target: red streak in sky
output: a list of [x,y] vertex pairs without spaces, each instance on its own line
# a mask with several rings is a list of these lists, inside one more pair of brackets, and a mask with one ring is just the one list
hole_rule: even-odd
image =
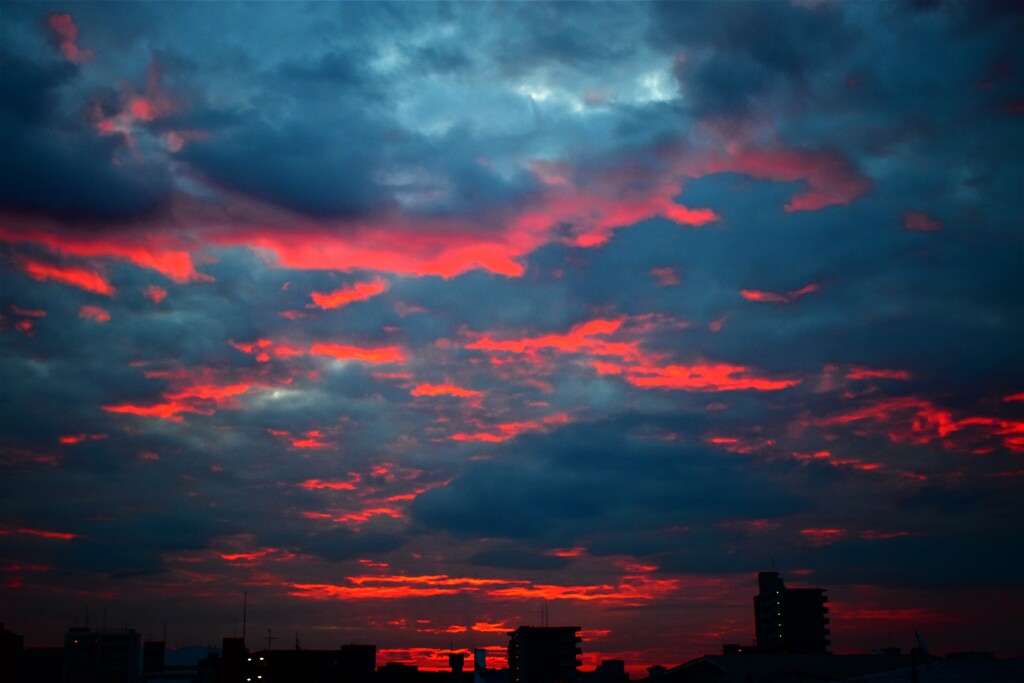
[[84,442],[85,441],[106,439],[109,435],[101,433],[95,433],[91,434],[66,435],[59,438],[59,443],[66,445],[72,445]]
[[941,222],[933,218],[926,213],[914,211],[908,211],[903,213],[903,227],[908,230],[923,232],[933,232],[941,230],[942,226]]
[[811,528],[801,530],[801,534],[809,538],[812,545],[819,546],[828,545],[837,541],[844,537],[847,533],[846,529],[832,528]]
[[222,386],[208,384],[192,385],[179,390],[166,393],[165,397],[174,401],[191,398],[202,399],[210,399],[219,402],[225,399],[242,394],[248,391],[251,386],[247,383],[239,383],[230,385]]
[[30,277],[38,281],[54,280],[61,283],[79,288],[89,292],[108,296],[112,296],[117,292],[114,288],[100,273],[83,268],[58,266],[29,259],[25,259],[21,265],[24,272]]
[[654,579],[644,576],[627,576],[618,585],[587,585],[575,586],[532,584],[527,586],[515,586],[488,590],[487,594],[493,597],[533,600],[572,600],[586,602],[619,603],[630,605],[638,605],[674,592],[679,587],[680,579]]
[[84,305],[80,308],[79,317],[85,319],[90,319],[100,323],[108,322],[111,318],[109,312],[104,309],[97,306],[88,305]]
[[811,283],[799,289],[781,293],[758,290],[741,290],[740,293],[742,297],[750,301],[787,304],[791,303],[795,300],[808,294],[820,291],[820,286],[815,283]]
[[[46,316],[46,311],[41,309],[24,309],[16,305],[12,305],[11,310],[13,314],[20,316],[36,318],[41,318]],[[1007,400],[1012,400],[1008,398]]]
[[202,411],[194,406],[178,402],[171,402],[144,406],[132,404],[125,404],[102,406],[103,410],[108,412],[134,415],[146,417],[154,417],[180,422],[182,419],[179,413],[188,412],[197,413],[212,414],[212,411]]
[[636,358],[639,354],[637,342],[614,342],[595,338],[609,335],[618,331],[626,319],[599,319],[575,325],[568,333],[562,335],[556,334],[507,340],[495,340],[485,335],[476,341],[466,345],[467,349],[505,352],[519,354],[527,354],[544,349],[552,349],[564,353],[584,353],[602,356],[617,356],[623,358]]
[[309,479],[299,484],[300,487],[309,490],[325,489],[338,490],[356,490],[357,486],[361,479],[360,475],[356,473],[349,473],[350,478],[345,481],[325,481],[318,479]]
[[328,356],[343,361],[351,360],[372,363],[395,363],[400,364],[404,363],[403,351],[398,346],[371,347],[367,348],[350,345],[327,343],[317,343],[312,346],[309,352],[312,355]]
[[369,282],[363,282],[339,289],[327,294],[316,292],[311,293],[311,298],[316,305],[325,310],[341,307],[357,301],[365,300],[384,292],[387,288],[387,282],[381,278],[377,278]]
[[481,633],[496,633],[505,634],[513,629],[508,626],[503,622],[476,622],[469,628],[473,631]]
[[880,379],[908,380],[912,377],[909,372],[901,370],[885,369],[875,369],[864,367],[852,367],[846,375],[846,379],[857,380]]
[[496,443],[511,439],[523,432],[542,429],[551,425],[563,425],[571,422],[571,416],[566,413],[560,413],[543,418],[539,421],[528,421],[500,424],[487,431],[472,433],[461,432],[451,435],[451,439],[457,441],[472,441]]
[[469,398],[480,397],[484,396],[482,392],[466,389],[450,384],[442,384],[438,385],[430,384],[419,384],[410,392],[412,396],[435,396],[446,395]]
[[0,227],[0,241],[13,242],[28,242],[41,245],[56,253],[82,258],[113,258],[126,260],[140,267],[155,270],[177,282],[212,281],[212,277],[195,271],[189,252],[182,249],[176,236],[166,234],[137,236],[127,234],[107,235],[91,234],[87,236],[72,234],[64,234],[52,228],[30,224],[16,229],[5,226]]
[[958,420],[952,412],[937,407],[926,399],[910,396],[884,399],[864,405],[856,409],[817,421],[820,426],[832,426],[856,423],[863,424],[869,429],[884,430],[890,441],[923,444],[940,439],[944,447],[952,449],[969,447],[970,442],[980,439],[1001,437],[1002,445],[1015,452],[1024,452],[1024,441],[1018,435],[1024,434],[1024,421],[985,417],[966,417]]
[[708,392],[743,390],[776,391],[797,385],[802,381],[798,379],[770,379],[753,375],[748,367],[721,363],[702,363],[691,365],[670,365],[663,368],[635,366],[627,369],[627,381],[636,386],[643,388],[656,388]]
[[76,534],[26,528],[0,528],[0,535],[15,535],[13,534],[27,535],[54,540],[73,540],[79,536]]

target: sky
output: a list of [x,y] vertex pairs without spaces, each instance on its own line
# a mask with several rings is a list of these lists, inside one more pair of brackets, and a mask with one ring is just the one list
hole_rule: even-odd
[[248,597],[248,645],[281,647],[376,643],[380,659],[443,668],[442,651],[486,647],[501,666],[509,629],[548,622],[583,628],[584,667],[621,657],[634,674],[752,640],[756,572],[776,567],[789,585],[827,588],[835,652],[913,645],[917,628],[934,651],[981,649],[1022,656],[1019,614],[1024,608],[1024,211],[1024,13],[1016,2],[708,2],[704,3],[12,3],[0,5],[0,616],[31,645],[53,644],[75,623],[129,625],[174,647],[211,644],[241,631],[243,593]]

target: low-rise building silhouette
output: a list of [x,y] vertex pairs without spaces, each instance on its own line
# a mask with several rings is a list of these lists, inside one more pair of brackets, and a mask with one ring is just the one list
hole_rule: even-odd
[[132,629],[94,631],[87,627],[73,627],[65,634],[63,658],[63,683],[137,683],[140,679],[141,644],[140,634]]

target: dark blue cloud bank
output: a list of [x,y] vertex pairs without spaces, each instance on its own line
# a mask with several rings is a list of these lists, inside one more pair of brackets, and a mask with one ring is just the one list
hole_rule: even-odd
[[972,646],[1020,655],[1010,604],[1022,603],[1024,432],[1022,161],[1024,142],[1024,19],[1016,3],[685,3],[653,4],[4,4],[0,26],[0,371],[0,573],[7,626],[46,643],[93,605],[145,630],[167,618],[182,646],[226,635],[246,590],[260,626],[302,631],[310,646],[364,638],[430,667],[437,647],[504,646],[503,628],[531,622],[541,603],[588,629],[588,667],[600,656],[623,656],[636,671],[754,637],[748,608],[754,573],[774,562],[789,579],[831,589],[834,648],[846,652],[930,633],[937,649]]

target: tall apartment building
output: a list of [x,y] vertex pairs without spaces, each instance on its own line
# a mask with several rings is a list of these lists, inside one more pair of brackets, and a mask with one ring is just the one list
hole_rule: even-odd
[[783,580],[779,573],[773,571],[758,573],[759,594],[753,597],[757,645],[761,651],[797,654],[806,653],[827,653],[830,645],[830,636],[826,590],[819,588],[786,588]]
[[508,662],[511,683],[574,683],[579,675],[578,667],[583,663],[579,657],[582,651],[580,647],[581,638],[578,634],[580,627],[535,627],[523,626],[509,633]]

